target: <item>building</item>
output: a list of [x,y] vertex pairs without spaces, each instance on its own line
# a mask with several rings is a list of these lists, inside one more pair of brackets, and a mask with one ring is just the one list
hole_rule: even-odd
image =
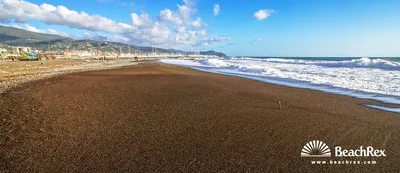
[[14,47],[12,51],[12,53],[17,54],[19,54],[23,52],[31,52],[31,48],[29,47]]

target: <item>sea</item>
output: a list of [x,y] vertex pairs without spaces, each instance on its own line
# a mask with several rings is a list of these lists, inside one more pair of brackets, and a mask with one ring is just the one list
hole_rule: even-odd
[[242,77],[267,83],[282,85],[290,87],[303,88],[360,98],[374,100],[385,104],[376,105],[366,104],[364,106],[389,112],[400,113],[400,58],[368,57],[230,57],[222,59],[205,58],[191,59],[162,59],[161,62],[181,66],[189,67],[197,70],[215,73]]

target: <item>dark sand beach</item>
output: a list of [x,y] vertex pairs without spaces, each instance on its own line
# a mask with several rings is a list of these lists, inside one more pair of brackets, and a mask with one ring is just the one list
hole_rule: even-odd
[[[308,90],[291,88],[263,83],[242,78],[201,72],[187,68],[155,63],[148,63],[119,69],[71,74],[26,84],[0,95],[0,172],[319,172],[400,172],[400,115],[368,108],[361,105],[372,101]],[[349,149],[370,146],[379,149],[385,149],[386,157],[332,158],[300,158],[301,149],[310,140],[321,140],[328,144],[333,152],[333,145]],[[346,160],[377,161],[377,165],[311,165],[310,160]],[[283,106],[279,110],[279,100]]]

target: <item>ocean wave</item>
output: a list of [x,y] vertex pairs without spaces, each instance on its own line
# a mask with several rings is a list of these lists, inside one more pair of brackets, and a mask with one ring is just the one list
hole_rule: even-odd
[[275,58],[253,58],[244,57],[240,58],[233,58],[230,60],[239,60],[258,61],[265,62],[278,63],[295,64],[314,65],[326,67],[331,67],[335,68],[337,67],[360,68],[370,68],[386,70],[393,70],[400,71],[400,62],[390,61],[391,60],[378,59],[374,59],[366,57],[361,58],[357,59],[338,61],[330,60],[331,61],[321,60],[307,60],[297,59]]
[[251,64],[247,63],[245,64],[228,62],[220,59],[196,59],[195,61],[200,63],[200,64],[212,67],[217,68],[234,69],[243,72],[247,72],[255,74],[260,74],[266,71],[265,67],[261,65]]
[[[388,64],[377,59],[369,60],[365,58],[346,61],[334,61],[330,62],[318,60],[311,62],[307,60],[279,59],[256,60],[242,59],[197,59],[193,61],[201,66],[217,69],[220,71],[224,71],[228,70],[231,73],[242,73],[252,75],[256,75],[308,82],[311,84],[317,84],[326,85],[334,87],[338,87],[367,92],[380,94],[400,96],[400,80],[397,80],[400,76],[397,70],[372,70],[369,68],[359,68],[362,65],[366,66],[372,64],[378,65],[383,63]],[[354,64],[358,64],[358,68],[354,68]],[[287,63],[276,63],[276,61],[282,62],[283,61]],[[391,65],[396,66],[396,64]]]

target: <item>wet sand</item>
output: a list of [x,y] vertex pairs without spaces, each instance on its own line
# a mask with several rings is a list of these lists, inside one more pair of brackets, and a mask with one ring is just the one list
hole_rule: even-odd
[[[373,101],[359,99],[303,89],[298,89],[262,83],[242,78],[201,72],[186,68],[154,63],[148,63],[119,69],[71,74],[25,84],[0,95],[0,172],[309,172],[313,171],[328,172],[400,172],[400,118],[399,114],[380,111],[360,106]],[[339,158],[335,157],[315,159],[299,157],[304,144],[312,140],[322,140],[334,151],[334,145],[349,149],[370,146],[379,149],[385,149],[386,157]],[[310,160],[344,160],[377,161],[377,165],[311,165]],[[283,106],[279,110],[279,100]]]

